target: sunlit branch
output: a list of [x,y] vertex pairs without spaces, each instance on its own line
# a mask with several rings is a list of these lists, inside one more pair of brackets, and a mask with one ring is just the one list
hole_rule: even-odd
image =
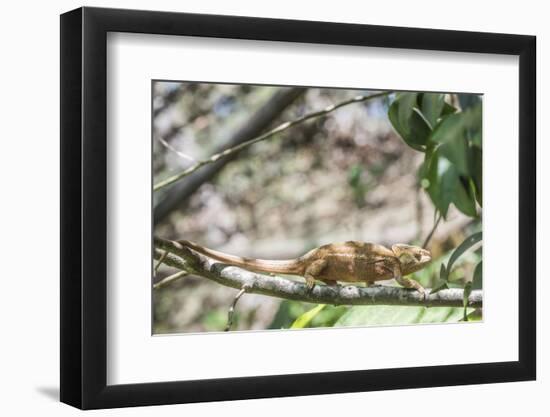
[[207,159],[199,161],[182,171],[155,184],[153,189],[156,191],[177,181],[191,174],[203,166],[217,161],[222,158],[237,152],[249,146],[269,138],[294,126],[314,118],[326,115],[340,108],[348,105],[386,96],[392,93],[390,90],[385,92],[364,96],[357,96],[351,99],[329,106],[322,110],[310,113],[291,121],[286,122],[263,134],[240,144],[213,155]]
[[[239,268],[220,263],[204,256],[195,253],[177,242],[155,238],[155,259],[160,258],[166,250],[170,252],[163,262],[168,265],[211,280],[223,285],[237,289],[247,288],[246,292],[266,295],[291,300],[321,304],[344,305],[390,305],[439,307],[444,306],[463,307],[463,289],[447,289],[428,296],[425,301],[422,294],[414,290],[391,286],[363,287],[349,285],[345,286],[330,286],[318,284],[310,293],[304,283],[292,280],[284,277],[259,274]],[[468,307],[482,307],[482,290],[473,290],[469,296]]]

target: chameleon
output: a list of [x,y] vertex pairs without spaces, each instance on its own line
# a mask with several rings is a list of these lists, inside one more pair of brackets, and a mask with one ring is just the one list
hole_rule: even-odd
[[284,260],[269,260],[238,257],[204,247],[189,241],[181,240],[177,242],[194,251],[225,264],[242,268],[253,272],[280,274],[297,275],[305,278],[307,289],[311,292],[317,280],[332,286],[338,285],[338,281],[347,282],[364,282],[370,286],[376,281],[394,278],[402,287],[415,289],[426,297],[426,291],[419,283],[405,276],[424,268],[431,260],[431,252],[420,247],[404,244],[393,244],[389,250],[386,246],[373,243],[356,241],[349,241],[342,243],[327,244],[311,250],[299,258]]

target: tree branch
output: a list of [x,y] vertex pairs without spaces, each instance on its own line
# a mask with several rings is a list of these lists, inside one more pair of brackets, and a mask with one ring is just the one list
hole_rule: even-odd
[[[221,141],[222,145],[214,153],[222,152],[259,135],[274,122],[285,109],[307,90],[300,88],[281,88],[243,124],[226,138]],[[209,164],[194,175],[185,178],[173,184],[167,192],[159,192],[155,196],[158,200],[154,209],[154,223],[158,224],[174,210],[181,207],[200,186],[209,181],[231,160],[238,154],[234,153]]]
[[427,249],[427,245],[428,245],[436,230],[436,229],[440,222],[442,218],[442,216],[440,212],[439,214],[436,221],[435,221],[433,226],[430,232],[424,241],[422,248],[423,248]]
[[[258,274],[235,267],[223,264],[193,252],[177,242],[155,238],[155,258],[159,259],[165,251],[171,252],[164,260],[165,264],[206,278],[225,286],[231,287],[239,290],[246,286],[247,292],[266,295],[291,300],[322,304],[343,305],[388,305],[440,307],[444,306],[463,307],[463,289],[452,289],[442,290],[435,294],[431,295],[425,300],[419,292],[398,287],[382,286],[374,287],[338,286],[316,285],[312,291],[308,292],[306,285],[283,277]],[[482,308],[482,290],[473,290],[469,297],[468,307]]]
[[228,319],[225,331],[230,331],[232,326],[233,322],[234,311],[237,303],[242,296],[243,295],[248,291],[248,288],[245,284],[237,294],[234,299],[228,311]]
[[[158,282],[153,284],[153,289],[158,289],[163,287],[189,274],[186,270],[182,270],[163,279]],[[167,253],[168,255],[168,252],[164,252]]]
[[161,136],[160,135],[156,135],[157,140],[166,148],[176,154],[183,159],[184,159],[189,162],[189,161],[194,163],[196,160],[190,156],[180,151],[174,147],[169,143]]
[[372,99],[389,95],[392,91],[363,96],[357,96],[351,99],[329,106],[322,110],[310,113],[291,121],[283,123],[271,130],[259,136],[217,153],[207,159],[199,161],[182,171],[155,184],[152,190],[156,191],[177,181],[191,174],[203,166],[217,161],[222,158],[238,152],[244,148],[269,138],[290,128],[296,125],[311,119],[326,115],[334,111],[339,108],[355,103],[363,102]]
[[159,258],[157,263],[154,268],[154,273],[156,277],[156,273],[157,273],[160,266],[161,265],[168,254],[170,252],[166,251],[165,251],[163,255]]

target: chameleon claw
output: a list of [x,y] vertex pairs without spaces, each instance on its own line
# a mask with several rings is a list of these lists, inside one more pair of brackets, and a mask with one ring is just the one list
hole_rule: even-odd
[[428,303],[431,291],[429,291],[429,290],[425,292],[425,299],[426,303]]
[[428,307],[427,303],[429,298],[429,292],[427,290],[423,289],[418,291],[423,295],[423,301],[426,305],[426,307]]
[[315,280],[312,276],[308,275],[305,278],[306,282],[305,283],[307,288],[306,292],[309,296],[311,294],[315,285]]

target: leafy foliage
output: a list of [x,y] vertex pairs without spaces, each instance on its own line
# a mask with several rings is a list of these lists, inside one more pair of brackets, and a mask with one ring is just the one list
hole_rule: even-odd
[[[291,329],[330,327],[342,327],[388,325],[395,325],[441,323],[453,323],[463,320],[463,309],[458,307],[435,307],[427,308],[423,307],[391,306],[382,305],[374,306],[332,306],[320,304],[303,313],[294,320],[290,326]],[[464,309],[466,315],[471,315],[475,309],[468,307]],[[278,328],[287,328],[287,326],[278,326]]]
[[[437,93],[410,93],[404,92],[398,94],[388,110],[388,117],[395,130],[410,147],[424,153],[425,157],[418,174],[421,184],[438,210],[445,219],[451,204],[467,216],[477,218],[477,205],[482,206],[482,119],[481,102],[477,96],[468,95],[468,100],[462,100],[461,105],[464,110],[460,111],[445,101],[445,95]],[[447,265],[441,263],[439,281],[432,290],[433,293],[449,287],[449,275],[455,262],[464,252],[481,239],[481,232],[468,237],[453,253]],[[475,269],[473,280],[466,282],[464,286],[464,299],[463,320],[468,321],[468,298],[474,288],[481,288],[481,261]]]
[[285,300],[280,305],[278,311],[269,327],[271,329],[304,328],[332,327],[341,316],[348,310],[349,306],[317,305],[295,301]]
[[[468,321],[472,319],[467,313],[467,307],[469,295],[470,295],[472,290],[477,289],[482,289],[482,260],[476,266],[474,271],[472,280],[466,283],[464,289],[464,321]],[[477,317],[473,317],[474,319]]]
[[[462,309],[458,307],[435,307],[431,308],[402,306],[390,306],[382,305],[380,306],[355,306],[350,308],[336,323],[337,326],[389,325],[399,325],[408,324],[454,322],[460,321],[462,317]],[[470,313],[475,309],[468,309]]]
[[[482,240],[482,232],[478,232],[468,237],[454,250],[446,266],[442,262],[440,273],[440,282],[430,292],[435,293],[443,289],[449,288],[448,285],[450,273],[454,264],[460,256],[464,254],[466,251],[477,243]],[[481,261],[476,268],[476,272],[474,272],[474,277],[477,272],[477,285],[481,285]],[[467,300],[466,291],[472,289],[470,284],[468,289],[468,282],[465,287],[465,300]]]
[[299,316],[293,323],[291,326],[292,329],[297,329],[306,327],[311,321],[326,305],[324,304],[320,304],[308,311]]
[[481,130],[481,122],[482,114],[480,101],[469,102],[469,107],[460,112],[445,101],[445,95],[437,93],[404,93],[398,94],[388,110],[388,117],[395,130],[410,147],[425,154],[424,161],[419,171],[420,184],[427,192],[438,211],[446,218],[450,204],[454,204],[458,210],[471,217],[477,217],[477,204],[482,205]]
[[476,266],[473,276],[472,285],[472,289],[482,289],[482,261],[480,261]]

